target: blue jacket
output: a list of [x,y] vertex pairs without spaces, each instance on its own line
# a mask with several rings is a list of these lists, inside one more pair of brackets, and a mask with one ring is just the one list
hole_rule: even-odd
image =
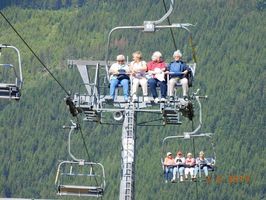
[[184,72],[186,70],[188,70],[188,66],[182,61],[178,60],[180,61],[173,61],[169,63],[167,69],[170,72],[174,74],[170,74],[170,78],[177,77],[179,77],[181,79],[185,76],[181,73]]

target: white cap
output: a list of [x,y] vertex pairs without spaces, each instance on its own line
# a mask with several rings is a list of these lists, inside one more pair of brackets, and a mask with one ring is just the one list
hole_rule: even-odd
[[167,152],[167,156],[172,155],[172,153],[171,152]]
[[178,56],[182,57],[182,54],[180,50],[176,50],[173,54],[173,57]]

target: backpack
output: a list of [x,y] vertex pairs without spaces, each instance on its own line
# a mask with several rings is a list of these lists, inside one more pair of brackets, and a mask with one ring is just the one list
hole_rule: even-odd
[[188,87],[192,87],[193,85],[193,81],[194,79],[193,74],[191,68],[188,68],[188,72],[186,76],[186,77],[188,80]]

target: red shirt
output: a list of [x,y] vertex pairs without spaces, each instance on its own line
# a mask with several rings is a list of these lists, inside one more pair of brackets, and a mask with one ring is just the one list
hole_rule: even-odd
[[162,69],[164,72],[166,68],[166,63],[162,60],[159,62],[151,61],[147,63],[147,69],[148,71],[152,71],[156,68]]

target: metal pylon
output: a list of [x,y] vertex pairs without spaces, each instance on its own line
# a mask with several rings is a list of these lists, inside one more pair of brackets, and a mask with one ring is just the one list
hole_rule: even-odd
[[120,195],[119,199],[122,200],[134,200],[134,193],[135,187],[134,189],[135,173],[135,137],[136,117],[133,105],[129,105],[129,106],[130,107],[125,109],[124,117],[125,115],[122,131],[122,139],[121,160],[121,172],[120,191]]

